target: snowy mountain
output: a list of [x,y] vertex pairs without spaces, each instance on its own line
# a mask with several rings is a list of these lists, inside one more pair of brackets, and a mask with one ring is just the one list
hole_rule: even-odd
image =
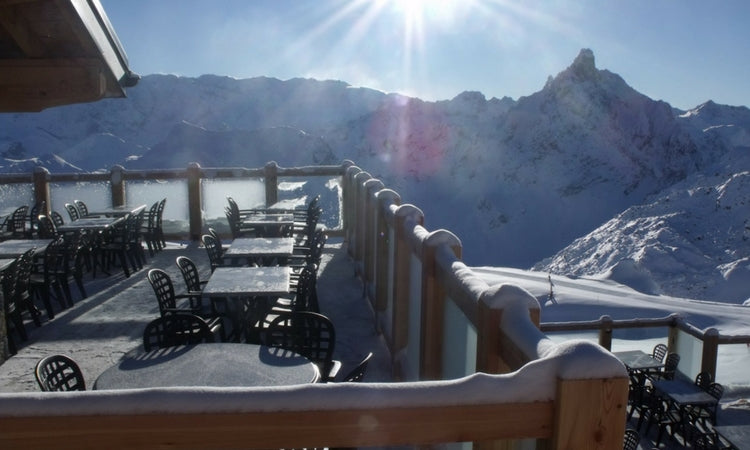
[[119,163],[128,168],[184,167],[195,160],[205,167],[233,165],[256,168],[273,159],[283,166],[337,163],[349,158],[424,211],[428,229],[448,228],[462,240],[466,262],[473,265],[513,266],[573,275],[604,274],[647,291],[735,302],[750,297],[747,189],[750,143],[750,109],[707,103],[685,112],[638,93],[616,74],[596,68],[593,52],[584,48],[570,66],[549,80],[540,91],[519,99],[487,99],[479,92],[465,92],[450,100],[433,102],[351,86],[339,81],[254,79],[240,80],[210,75],[194,78],[150,74],[128,91],[129,98],[56,108],[34,114],[0,114],[0,153],[16,161],[52,154],[72,164],[64,168],[48,167],[51,171],[100,170]]

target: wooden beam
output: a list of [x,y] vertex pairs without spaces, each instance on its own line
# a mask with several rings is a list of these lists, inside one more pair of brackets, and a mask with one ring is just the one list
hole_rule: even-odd
[[324,411],[293,411],[223,414],[125,415],[23,417],[3,417],[0,421],[0,448],[109,448],[180,448],[189,449],[212,448],[243,448],[252,449],[275,448],[379,446],[526,438],[551,438],[554,405],[550,401],[522,404],[372,409]]
[[0,111],[39,111],[45,108],[64,104],[95,101],[104,97],[107,92],[105,74],[99,61],[95,59],[75,59],[71,60],[0,60]]

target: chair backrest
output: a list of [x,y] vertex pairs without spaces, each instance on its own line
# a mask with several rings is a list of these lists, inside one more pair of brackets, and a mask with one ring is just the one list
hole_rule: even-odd
[[225,213],[230,230],[233,238],[240,237],[240,218],[239,211],[235,211],[229,207],[225,207]]
[[325,379],[333,364],[333,354],[335,346],[335,329],[331,321],[324,315],[308,311],[294,311],[289,313],[282,313],[272,320],[263,334],[263,342],[266,346],[283,348],[294,352],[306,357],[319,366]]
[[77,208],[74,204],[69,203],[65,203],[65,208],[67,211],[71,220],[71,221],[75,221],[79,219],[80,218],[80,214]]
[[662,343],[659,343],[654,346],[652,353],[652,357],[660,361],[663,361],[665,356],[666,356],[668,349],[666,345]]
[[176,263],[180,270],[186,284],[186,287],[189,292],[200,292],[201,290],[200,276],[196,265],[191,259],[185,256],[180,256],[176,258]]
[[15,235],[21,237],[25,234],[27,217],[28,210],[28,206],[21,206],[14,211],[8,224],[9,230]]
[[629,427],[625,432],[624,437],[623,446],[623,450],[637,450],[639,443],[640,439],[638,431]]
[[59,212],[55,211],[51,211],[50,213],[50,217],[55,225],[56,226],[64,225],[64,220],[62,216]]
[[75,361],[64,355],[52,355],[41,359],[36,365],[35,370],[35,375],[37,383],[42,391],[85,391],[85,381],[81,370]]
[[36,248],[33,248],[28,250],[17,259],[16,276],[14,291],[17,299],[20,299],[29,295],[29,282],[33,267],[33,256]]
[[149,210],[147,218],[147,228],[150,232],[156,229],[159,204],[159,201],[153,203]]
[[353,369],[343,378],[343,382],[360,382],[364,378],[368,364],[373,356],[373,352],[369,352],[369,354]]
[[80,217],[85,217],[89,215],[88,209],[86,204],[81,200],[74,200],[74,203],[78,210]]
[[175,291],[170,276],[164,271],[160,269],[150,269],[147,276],[157,298],[158,305],[162,316],[166,315],[170,309],[176,309]]
[[58,233],[55,224],[49,216],[41,213],[38,217],[38,234],[39,238],[44,239],[52,239],[56,237]]
[[206,322],[200,317],[190,313],[173,313],[155,319],[148,323],[144,331],[143,338],[144,351],[149,351],[153,349],[171,347],[181,345],[193,345],[206,342],[214,342],[213,336]]
[[706,390],[706,392],[718,400],[723,396],[724,389],[723,385],[720,384],[715,382],[711,382],[708,386]]
[[712,375],[708,372],[701,372],[696,375],[694,384],[704,390],[707,390],[712,381]]
[[673,379],[675,375],[680,359],[680,355],[676,353],[669,353],[666,358],[665,364],[662,376],[665,379]]
[[208,255],[211,267],[211,273],[222,263],[221,248],[221,244],[217,240],[217,239],[210,235],[204,235],[200,238],[205,248]]
[[316,267],[311,264],[307,264],[300,272],[298,277],[296,293],[293,305],[293,310],[298,311],[310,311],[320,313],[317,294],[317,280]]
[[43,270],[45,277],[49,278],[64,272],[66,260],[66,243],[62,235],[61,235],[48,245],[44,253],[44,257]]
[[42,201],[35,203],[29,211],[29,220],[30,226],[32,231],[37,229],[38,225],[38,221],[39,215],[46,215],[47,211],[46,210],[46,201],[42,200]]
[[18,263],[19,257],[14,262],[3,271],[0,277],[0,282],[2,289],[4,300],[4,306],[7,320],[9,312],[13,312],[16,308],[15,297],[15,292],[17,273]]

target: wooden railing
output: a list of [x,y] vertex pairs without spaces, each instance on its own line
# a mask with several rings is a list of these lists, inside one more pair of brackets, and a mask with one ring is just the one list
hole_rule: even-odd
[[[607,316],[601,316],[599,320],[567,322],[553,322],[541,323],[541,330],[548,333],[557,332],[594,330],[598,332],[598,344],[611,351],[612,346],[613,330],[621,329],[665,328],[668,351],[684,355],[677,370],[688,378],[693,378],[698,372],[707,372],[716,380],[717,360],[720,345],[750,344],[750,334],[738,335],[723,335],[715,328],[700,329],[695,326],[676,313],[662,318],[638,318],[623,320],[614,320]],[[699,344],[699,351],[695,352],[689,337],[695,338]],[[699,360],[691,361],[695,353],[699,353]]]
[[512,284],[488,285],[461,262],[461,242],[447,230],[428,231],[419,208],[401,204],[400,196],[354,165],[345,164],[343,179],[343,234],[346,247],[364,284],[364,292],[376,312],[376,322],[391,350],[398,383],[325,384],[271,389],[172,389],[65,393],[24,393],[0,395],[0,444],[3,448],[44,446],[95,447],[275,448],[416,445],[468,441],[487,448],[610,449],[622,446],[628,378],[623,365],[601,346],[587,342],[555,344],[539,330],[540,306],[528,291]]
[[[347,167],[353,164],[348,160],[339,165],[287,168],[281,167],[275,162],[269,162],[262,168],[203,168],[195,162],[183,169],[127,170],[116,164],[109,172],[93,173],[52,173],[40,166],[32,174],[0,174],[0,185],[19,185],[28,184],[31,188],[31,205],[44,201],[48,208],[51,204],[51,184],[88,183],[108,183],[111,194],[111,206],[119,206],[127,203],[126,193],[128,182],[160,181],[169,180],[183,180],[187,183],[184,196],[187,200],[189,230],[187,235],[167,235],[172,238],[186,238],[197,240],[205,231],[204,217],[202,209],[203,199],[202,180],[235,180],[252,179],[261,180],[265,188],[265,203],[270,206],[279,200],[279,179],[301,177],[342,177]],[[329,234],[335,236],[343,234],[343,230],[339,228],[328,229]],[[185,200],[178,198],[172,198],[169,202]]]

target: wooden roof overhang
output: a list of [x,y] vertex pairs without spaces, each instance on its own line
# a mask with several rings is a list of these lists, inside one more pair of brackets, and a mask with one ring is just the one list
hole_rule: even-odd
[[98,0],[0,0],[0,112],[30,112],[67,104],[89,102],[112,97],[125,97],[125,87],[134,86],[140,78],[129,69],[127,58],[106,14]]

